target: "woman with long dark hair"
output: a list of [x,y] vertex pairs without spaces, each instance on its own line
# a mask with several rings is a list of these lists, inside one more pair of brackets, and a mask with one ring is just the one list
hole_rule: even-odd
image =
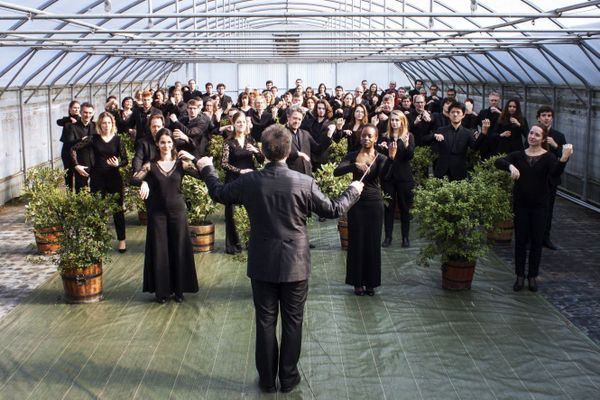
[[494,135],[497,143],[496,154],[506,154],[524,149],[523,141],[527,138],[529,130],[527,121],[522,114],[519,100],[516,98],[511,98],[506,104],[500,116],[496,126]]
[[140,185],[140,197],[146,201],[148,217],[145,251],[143,291],[155,294],[157,302],[165,303],[172,294],[176,302],[183,302],[185,293],[198,292],[198,285],[192,246],[187,219],[187,210],[181,187],[184,175],[200,176],[194,168],[184,166],[182,160],[193,161],[193,155],[181,150],[178,157],[171,131],[163,127],[156,133],[156,143],[159,151],[156,160],[146,163],[140,171],[134,175],[133,181]]
[[373,297],[376,287],[381,285],[381,237],[383,221],[384,207],[380,181],[387,174],[388,160],[386,156],[377,152],[375,146],[378,140],[378,130],[373,124],[367,124],[362,129],[360,135],[361,146],[359,150],[348,153],[334,171],[334,176],[340,176],[351,172],[354,180],[358,181],[362,180],[364,187],[359,200],[348,212],[348,248],[346,266],[346,283],[354,287],[354,293],[358,296],[368,295]]
[[318,99],[323,100],[323,99],[329,102],[331,98],[331,97],[327,92],[327,88],[325,84],[324,83],[320,83],[318,87],[318,90],[316,94],[315,95]]
[[[71,148],[71,155],[75,171],[83,177],[90,177],[90,188],[92,192],[99,192],[107,194],[118,194],[119,211],[113,215],[118,242],[118,250],[122,253],[126,251],[126,238],[125,221],[123,207],[123,182],[118,168],[126,166],[128,162],[127,153],[119,135],[118,136],[114,116],[108,112],[101,112],[96,124],[97,134],[85,137]],[[93,167],[88,167],[78,164],[77,151],[90,146],[93,154]]]
[[133,110],[135,103],[132,97],[128,96],[123,99],[121,103],[122,108],[114,114],[116,121],[117,132],[120,133],[132,134],[135,127],[135,120],[133,117]]
[[[226,173],[225,180],[226,184],[236,179],[241,175],[255,170],[254,160],[260,162],[264,161],[264,157],[257,147],[256,141],[249,133],[246,117],[243,112],[238,112],[232,117],[233,131],[224,142],[222,155],[221,164]],[[225,251],[229,254],[233,254],[241,252],[242,248],[233,217],[235,207],[231,204],[225,204],[225,225],[226,229],[225,240],[226,246]]]
[[339,142],[343,137],[347,137],[347,152],[349,153],[354,151],[358,151],[361,147],[361,130],[368,122],[368,112],[365,106],[361,104],[354,109],[350,120],[340,128],[343,120],[340,119],[336,120],[336,131],[333,136],[333,141]]
[[[527,137],[528,148],[514,152],[496,161],[496,167],[509,171],[515,182],[513,193],[514,230],[515,234],[515,268],[516,280],[513,286],[513,291],[520,291],[524,286],[526,258],[529,265],[527,276],[529,290],[534,292],[538,290],[537,279],[541,258],[548,208],[548,198],[550,194],[549,177],[558,176],[563,172],[569,158],[573,152],[572,144],[563,145],[560,159],[548,151],[547,141],[548,133],[546,128],[541,125],[536,124],[531,127]],[[528,246],[529,253],[527,258]]]
[[397,205],[400,212],[402,247],[409,247],[410,211],[413,200],[413,188],[414,184],[410,162],[414,155],[415,143],[414,137],[408,130],[409,123],[404,113],[398,110],[393,110],[388,121],[388,129],[380,144],[382,151],[387,154],[391,162],[390,170],[382,184],[384,192],[391,198],[385,209],[384,226],[385,238],[381,246],[386,247],[391,246],[395,210]]

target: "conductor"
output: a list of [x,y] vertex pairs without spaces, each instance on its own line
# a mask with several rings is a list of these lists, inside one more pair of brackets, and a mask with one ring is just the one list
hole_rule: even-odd
[[[219,180],[212,165],[212,158],[205,157],[195,162],[202,178],[206,183],[211,197],[218,202],[244,205],[248,213],[250,222],[250,236],[248,250],[247,274],[251,281],[256,317],[256,342],[255,357],[261,391],[272,393],[276,391],[276,377],[279,376],[280,392],[290,392],[301,380],[297,365],[300,357],[304,306],[307,296],[311,265],[307,227],[307,218],[312,211],[321,217],[336,218],[343,214],[358,200],[363,186],[362,182],[352,182],[339,198],[332,200],[324,195],[310,176],[291,170],[286,163],[291,147],[292,138],[289,131],[277,125],[271,125],[262,134],[262,150],[268,162],[264,169],[241,175],[239,179],[224,185]],[[281,346],[277,344],[276,327],[280,309],[282,321]]]

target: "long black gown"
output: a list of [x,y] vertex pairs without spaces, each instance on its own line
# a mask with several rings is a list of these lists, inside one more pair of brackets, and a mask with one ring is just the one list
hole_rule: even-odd
[[184,169],[181,161],[177,160],[170,171],[165,171],[155,162],[145,164],[140,173],[136,174],[134,180],[140,184],[143,180],[147,182],[150,190],[147,203],[148,222],[146,240],[143,285],[143,292],[155,293],[157,298],[165,298],[172,294],[179,296],[186,292],[198,292],[198,284],[192,247],[186,215],[187,210],[181,187],[183,176],[187,174],[198,177],[197,171]]
[[[359,200],[348,212],[348,248],[346,264],[346,283],[356,287],[365,286],[371,288],[379,287],[381,283],[381,241],[384,211],[384,205],[380,182],[387,173],[389,166],[388,158],[384,154],[377,153],[377,157],[363,181],[364,187]],[[353,180],[360,180],[363,174],[355,165],[356,159],[359,152],[355,151],[347,154],[339,165],[334,171],[334,176],[339,176],[349,173],[353,173]]]

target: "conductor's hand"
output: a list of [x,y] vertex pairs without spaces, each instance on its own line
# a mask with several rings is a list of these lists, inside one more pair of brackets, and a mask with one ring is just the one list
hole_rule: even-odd
[[84,177],[89,177],[89,174],[85,170],[89,168],[86,166],[79,165],[75,166],[75,171],[77,171],[79,175],[83,176]]
[[514,180],[518,180],[520,176],[520,172],[519,171],[515,166],[511,164],[509,167],[510,172],[511,174],[511,178]]
[[353,187],[360,193],[358,194],[362,193],[363,187],[364,187],[364,183],[358,181],[353,181],[349,186],[349,187]]
[[211,157],[206,157],[206,156],[199,159],[196,164],[198,171],[200,171],[207,166],[212,165],[213,163],[213,158]]
[[140,188],[139,192],[140,196],[141,199],[145,200],[148,198],[149,192],[149,187],[147,182],[143,181]]

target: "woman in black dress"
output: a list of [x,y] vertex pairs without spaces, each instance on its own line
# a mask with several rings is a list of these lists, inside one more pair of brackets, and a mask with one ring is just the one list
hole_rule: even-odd
[[118,111],[115,115],[116,120],[117,132],[120,133],[135,134],[135,121],[133,117],[133,108],[135,104],[132,97],[125,97],[122,101],[122,109]]
[[[108,112],[102,112],[96,124],[98,134],[85,137],[71,148],[71,155],[75,170],[79,175],[90,178],[90,188],[92,192],[99,192],[107,194],[118,194],[119,211],[113,215],[118,242],[118,250],[122,253],[126,251],[126,242],[125,221],[123,209],[123,182],[118,169],[127,165],[128,160],[125,148],[117,132],[114,116]],[[94,161],[90,170],[85,171],[89,168],[78,164],[77,152],[86,147],[91,147]]]
[[519,100],[515,98],[511,98],[506,104],[497,122],[494,135],[497,142],[496,154],[507,154],[524,149],[523,140],[527,139],[529,130],[527,121],[522,114]]
[[402,247],[409,247],[410,210],[413,200],[413,188],[414,184],[410,162],[414,155],[415,143],[414,137],[408,130],[408,120],[402,111],[395,110],[390,113],[388,125],[388,130],[380,144],[382,151],[387,154],[391,162],[390,170],[382,185],[384,191],[391,199],[385,208],[384,228],[385,236],[382,246],[387,248],[391,244],[396,204],[400,212]]
[[318,87],[318,90],[315,96],[320,100],[325,100],[328,102],[330,101],[331,97],[327,92],[326,90],[327,90],[326,86],[324,83],[320,83]]
[[70,151],[72,146],[67,141],[65,133],[65,127],[68,125],[73,124],[81,120],[80,111],[80,103],[73,99],[69,104],[68,115],[56,121],[58,126],[62,126],[63,130],[61,134],[60,140],[63,144],[61,151],[61,157],[64,169],[65,169],[65,183],[67,188],[72,189],[73,183],[73,171]]
[[192,160],[194,156],[184,151],[180,151],[180,159],[177,158],[173,137],[169,129],[163,128],[157,132],[156,141],[159,151],[157,159],[145,165],[133,178],[134,182],[140,185],[140,197],[146,200],[148,217],[145,253],[143,291],[154,293],[159,303],[165,303],[170,295],[174,295],[175,302],[182,302],[184,298],[183,293],[198,292],[198,284],[192,247],[186,215],[187,211],[181,187],[183,176],[187,174],[198,177],[198,172],[194,168],[185,169],[182,160]]
[[347,137],[347,153],[358,151],[361,147],[361,131],[368,122],[368,112],[365,106],[361,104],[354,109],[351,119],[340,128],[342,119],[336,120],[336,131],[333,136],[333,141],[339,142],[343,137]]
[[[255,170],[254,159],[260,162],[264,161],[264,157],[257,147],[256,142],[253,137],[249,135],[246,117],[243,112],[237,112],[234,116],[232,121],[234,130],[230,136],[224,141],[221,164],[226,173],[225,180],[226,184],[236,179],[241,175]],[[226,231],[225,238],[226,248],[225,250],[227,254],[233,254],[241,252],[242,248],[233,218],[234,208],[233,204],[225,204],[225,223]]]
[[548,132],[543,126],[536,124],[531,127],[527,138],[529,147],[524,150],[513,152],[496,161],[496,167],[509,171],[515,182],[513,193],[514,228],[515,234],[515,272],[517,277],[513,287],[513,291],[519,291],[523,288],[525,275],[525,266],[527,255],[527,247],[529,247],[528,289],[534,292],[538,289],[536,278],[538,276],[548,209],[548,198],[550,193],[549,178],[553,176],[558,176],[563,172],[567,162],[573,151],[572,145],[564,144],[560,160],[551,152],[547,151],[547,142]]
[[354,286],[354,293],[359,296],[366,294],[372,297],[375,293],[374,288],[380,286],[381,280],[381,238],[384,209],[382,194],[379,181],[387,173],[388,165],[388,160],[386,156],[374,150],[378,139],[377,128],[371,124],[366,124],[362,129],[360,138],[362,146],[360,150],[346,155],[340,164],[334,171],[334,176],[339,176],[349,173],[353,173],[353,180],[359,181],[363,177],[364,187],[359,200],[348,212],[348,230],[349,236],[346,269],[346,283]]

